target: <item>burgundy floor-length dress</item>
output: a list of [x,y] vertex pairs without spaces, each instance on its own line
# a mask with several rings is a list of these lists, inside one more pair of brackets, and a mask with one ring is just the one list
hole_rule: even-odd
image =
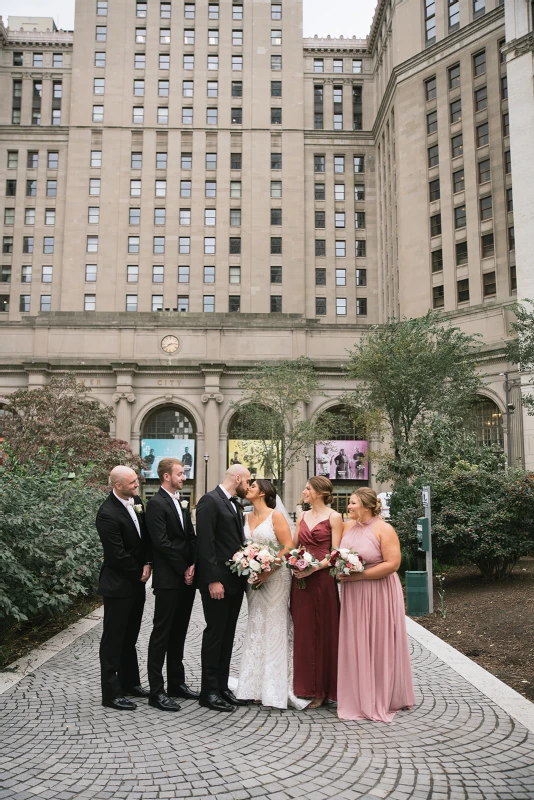
[[[291,593],[291,610],[294,626],[294,694],[301,697],[337,699],[337,680],[338,636],[340,604],[336,582],[330,575],[328,569],[322,569],[306,578],[306,589],[298,589],[296,578],[293,578]],[[329,519],[321,521],[310,530],[303,517],[300,523],[298,542],[317,558],[321,560],[332,550],[332,533]]]
[[[406,630],[404,600],[401,585],[396,572],[381,579],[351,582],[342,584],[339,640],[338,689],[338,717],[345,720],[369,719],[375,721],[391,722],[397,711],[415,704],[410,657]],[[372,530],[373,519],[367,523],[357,524],[345,533],[339,546],[355,549],[366,562],[366,569],[383,562],[380,544]]]

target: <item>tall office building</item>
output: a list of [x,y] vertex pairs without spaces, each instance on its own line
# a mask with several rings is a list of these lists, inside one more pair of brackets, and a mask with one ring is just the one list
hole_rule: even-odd
[[[204,489],[205,453],[210,486],[222,475],[237,436],[232,401],[240,400],[239,381],[257,361],[308,356],[315,362],[326,392],[301,410],[308,416],[339,405],[347,352],[369,327],[393,316],[417,316],[439,308],[466,332],[483,335],[482,367],[487,383],[474,423],[481,440],[502,442],[514,464],[524,463],[523,431],[518,377],[503,356],[516,289],[510,134],[507,73],[512,51],[505,46],[504,5],[492,0],[380,0],[368,38],[303,38],[301,0],[189,2],[182,0],[86,0],[76,3],[75,32],[56,31],[51,19],[0,27],[0,195],[3,243],[0,267],[0,400],[19,387],[43,385],[54,374],[71,370],[117,413],[113,433],[157,459],[158,450],[193,454],[190,487],[196,496]],[[329,465],[340,499],[368,474],[357,463],[357,444],[347,469]],[[288,476],[286,498],[296,503],[306,472],[305,461]],[[339,429],[338,439],[347,443],[367,438],[362,432]]]

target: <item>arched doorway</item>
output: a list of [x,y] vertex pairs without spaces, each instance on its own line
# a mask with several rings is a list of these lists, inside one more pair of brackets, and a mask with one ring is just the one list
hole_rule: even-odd
[[[325,423],[324,429],[328,431],[327,438],[315,442],[315,474],[329,477],[334,487],[334,500],[332,506],[341,513],[345,513],[350,495],[356,488],[369,485],[369,464],[368,443],[366,434],[357,428],[348,409],[340,405],[326,410],[322,415]],[[320,431],[321,425],[321,415],[318,421]]]
[[479,396],[474,404],[471,422],[471,428],[476,435],[478,445],[495,445],[504,450],[504,438],[502,413],[497,405],[492,399],[483,396]]
[[157,472],[157,467],[161,459],[167,457],[178,458],[183,462],[187,480],[181,493],[192,502],[195,496],[196,442],[196,431],[193,419],[185,410],[177,406],[164,406],[153,410],[146,418],[142,426],[141,455],[145,461],[147,468],[142,473],[146,481],[144,491],[145,497],[149,497],[157,491],[160,484]]

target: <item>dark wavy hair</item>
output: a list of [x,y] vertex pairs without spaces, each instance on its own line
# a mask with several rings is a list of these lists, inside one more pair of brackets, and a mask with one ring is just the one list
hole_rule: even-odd
[[265,502],[267,506],[271,509],[275,509],[276,505],[276,499],[277,493],[275,488],[272,483],[268,480],[264,479],[256,479],[255,482],[260,490],[264,495]]

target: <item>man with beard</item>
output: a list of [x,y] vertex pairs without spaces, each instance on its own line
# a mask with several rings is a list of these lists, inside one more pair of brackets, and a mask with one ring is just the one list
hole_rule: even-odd
[[246,705],[248,701],[238,700],[228,686],[229,671],[236,626],[243,598],[246,579],[232,572],[226,563],[243,545],[244,537],[241,507],[237,498],[245,498],[250,482],[250,473],[244,466],[235,464],[229,468],[222,483],[198,500],[196,517],[198,562],[197,571],[206,625],[203,635],[201,656],[202,670],[200,705],[218,711],[235,712],[235,706]]

